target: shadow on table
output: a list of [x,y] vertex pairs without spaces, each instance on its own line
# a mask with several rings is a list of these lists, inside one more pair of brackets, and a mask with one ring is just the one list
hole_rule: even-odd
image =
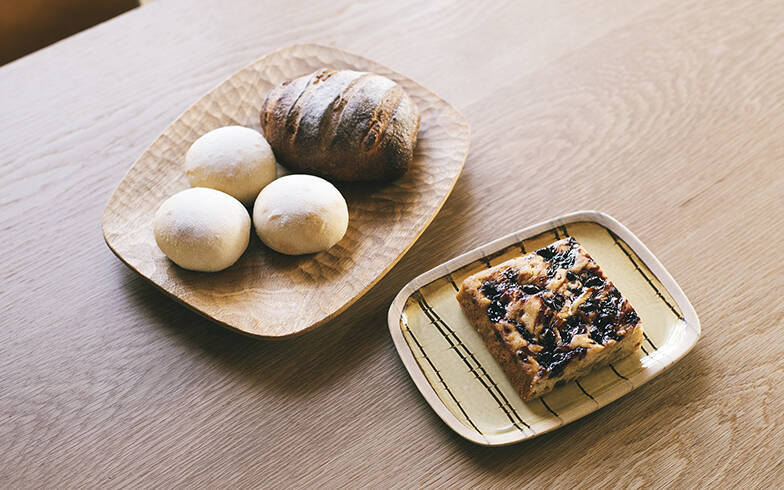
[[128,295],[136,305],[155,321],[156,327],[168,330],[179,343],[201,355],[207,355],[220,363],[221,367],[253,380],[264,386],[290,393],[306,393],[318,391],[340,382],[343,376],[360,368],[361,363],[385,347],[393,351],[391,339],[387,331],[387,309],[398,290],[415,275],[436,266],[443,261],[467,250],[463,244],[443,238],[446,230],[459,236],[472,221],[464,219],[467,205],[470,209],[475,199],[471,191],[470,177],[464,176],[458,182],[452,195],[421,238],[391,271],[375,286],[354,304],[330,322],[300,336],[275,341],[251,338],[225,329],[174,301],[129,269],[125,269],[125,283]]
[[[650,449],[658,445],[662,447],[670,439],[680,440],[675,428],[686,415],[696,411],[702,412],[709,403],[709,369],[698,349],[692,352],[661,376],[597,411],[554,431],[514,445],[499,447],[483,447],[463,439],[453,432],[453,438],[462,453],[487,473],[516,475],[524,479],[520,483],[531,481],[540,473],[552,474],[552,467],[558,467],[572,474],[563,481],[572,481],[581,475],[597,479],[587,483],[600,484],[605,473],[636,460],[627,455],[642,454],[651,457]],[[645,482],[655,475],[640,475]]]
[[380,300],[370,293],[337,318],[313,331],[300,336],[282,340],[269,340],[257,339],[233,332],[216,324],[174,301],[130,270],[125,270],[125,279],[129,297],[157,327],[167,330],[179,345],[194,351],[194,355],[207,356],[218,363],[221,369],[231,370],[236,377],[250,379],[255,383],[291,394],[316,392],[340,382],[342,376],[355,370],[363,360],[373,355],[388,339],[386,332],[386,309],[381,307],[370,308]]

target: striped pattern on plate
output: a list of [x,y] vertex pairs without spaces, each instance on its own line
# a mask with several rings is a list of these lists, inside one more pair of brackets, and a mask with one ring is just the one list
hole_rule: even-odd
[[[602,213],[586,211],[566,215],[522,230],[462,255],[414,279],[401,290],[390,308],[389,325],[398,352],[417,386],[440,417],[463,437],[482,445],[502,445],[521,441],[554,429],[579,418],[615,400],[656,376],[688,352],[700,336],[699,320],[692,306],[672,278],[644,245],[616,220]],[[529,402],[522,401],[463,313],[455,297],[459,284],[468,276],[512,258],[542,247],[565,236],[574,236],[598,263],[624,296],[628,298],[644,322],[645,340],[635,354],[556,389],[543,397]]]

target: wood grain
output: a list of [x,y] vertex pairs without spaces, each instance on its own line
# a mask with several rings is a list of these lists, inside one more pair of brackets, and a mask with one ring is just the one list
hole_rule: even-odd
[[[277,338],[294,335],[319,326],[352,304],[390,269],[421,234],[447,199],[463,167],[469,144],[469,125],[456,109],[419,84],[369,60],[335,48],[311,44],[288,47],[265,56],[236,73],[200,99],[165,129],[129,170],[107,204],[102,221],[105,241],[120,259],[172,297],[218,323],[251,336]],[[156,210],[169,196],[189,187],[182,165],[185,153],[195,140],[210,130],[229,125],[241,125],[260,131],[259,109],[268,92],[282,81],[293,79],[322,67],[368,71],[388,77],[399,84],[414,100],[422,114],[417,143],[409,172],[390,183],[337,183],[349,206],[349,226],[342,240],[325,252],[302,256],[285,256],[264,247],[254,234],[246,252],[233,266],[221,272],[208,274],[183,270],[168,260],[155,243],[152,224]]]
[[[784,242],[784,112],[784,5],[775,1],[532,2],[310,2],[306,4],[238,0],[231,4],[193,0],[159,0],[0,69],[0,355],[0,486],[7,487],[299,487],[414,486],[651,487],[781,487],[784,483],[784,365],[784,305],[776,298],[784,283],[784,258],[777,244]],[[452,194],[427,231],[382,281],[332,322],[308,334],[281,342],[255,341],[220,328],[172,301],[118,261],[104,245],[98,220],[107,199],[132,162],[188,104],[257,57],[296,42],[319,42],[362,54],[411,77],[457,106],[472,125],[471,154]],[[484,242],[556,215],[581,208],[605,210],[633,230],[675,277],[701,316],[703,335],[694,350],[656,380],[578,422],[519,445],[492,450],[461,440],[430,410],[399,362],[386,327],[386,310],[398,290],[414,276]]]

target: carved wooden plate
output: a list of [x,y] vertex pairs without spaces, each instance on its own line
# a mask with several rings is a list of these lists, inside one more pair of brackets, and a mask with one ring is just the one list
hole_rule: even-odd
[[[522,229],[455,258],[415,278],[402,289],[390,307],[388,319],[390,331],[401,359],[421,393],[440,417],[461,436],[479,444],[493,446],[515,443],[553,430],[593,412],[646,383],[666,370],[692,349],[701,334],[699,318],[687,297],[656,257],[624,226],[607,214],[582,210]],[[537,399],[527,402],[522,400],[462,311],[455,297],[459,284],[470,275],[567,236],[575,237],[635,308],[644,324],[644,341],[635,353],[604,368],[600,368]]]
[[[200,99],[165,130],[130,168],[107,204],[102,217],[103,231],[107,244],[122,261],[177,300],[221,324],[252,336],[276,338],[294,335],[323,324],[357,300],[397,262],[430,223],[450,193],[462,169],[469,147],[469,126],[458,110],[419,84],[368,59],[330,47],[315,45],[298,45],[269,54],[241,70]],[[347,201],[351,219],[345,237],[329,251],[307,256],[284,256],[265,247],[253,233],[248,249],[236,264],[220,273],[200,273],[180,269],[165,257],[154,241],[152,219],[161,201],[189,186],[181,166],[187,148],[201,135],[223,125],[238,124],[260,130],[259,111],[267,92],[279,82],[306,74],[322,67],[371,71],[388,77],[401,84],[420,108],[421,121],[414,161],[405,176],[389,184],[338,184]]]

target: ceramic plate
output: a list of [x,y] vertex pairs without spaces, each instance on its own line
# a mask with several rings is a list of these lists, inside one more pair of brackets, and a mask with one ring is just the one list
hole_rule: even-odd
[[[419,390],[439,416],[460,435],[476,443],[492,446],[518,442],[552,430],[594,411],[649,381],[682,357],[694,346],[700,335],[700,324],[694,309],[680,288],[658,260],[628,229],[606,214],[592,211],[584,211],[566,215],[524,229],[499,239],[442,264],[411,281],[398,294],[389,310],[389,327],[399,355]],[[630,356],[556,389],[543,397],[529,402],[522,401],[463,313],[455,297],[459,284],[468,276],[566,236],[574,236],[603,269],[607,276],[635,308],[644,323],[645,337],[640,349]]]
[[[238,72],[207,94],[164,130],[127,173],[108,203],[102,218],[105,240],[114,253],[134,270],[175,299],[223,325],[257,337],[278,338],[297,334],[322,324],[356,301],[401,258],[432,220],[452,190],[464,164],[469,145],[469,126],[454,107],[412,80],[370,60],[332,47],[301,44],[267,55]],[[389,77],[399,83],[415,101],[422,115],[413,164],[403,177],[391,183],[338,185],[348,204],[350,219],[347,235],[332,249],[318,254],[294,257],[281,255],[264,247],[252,232],[250,247],[235,265],[219,273],[199,273],[180,269],[168,260],[154,243],[152,220],[157,207],[168,197],[189,186],[182,168],[183,155],[196,138],[217,127],[238,124],[260,130],[259,109],[269,90],[280,82],[307,74],[324,67],[370,71]]]

